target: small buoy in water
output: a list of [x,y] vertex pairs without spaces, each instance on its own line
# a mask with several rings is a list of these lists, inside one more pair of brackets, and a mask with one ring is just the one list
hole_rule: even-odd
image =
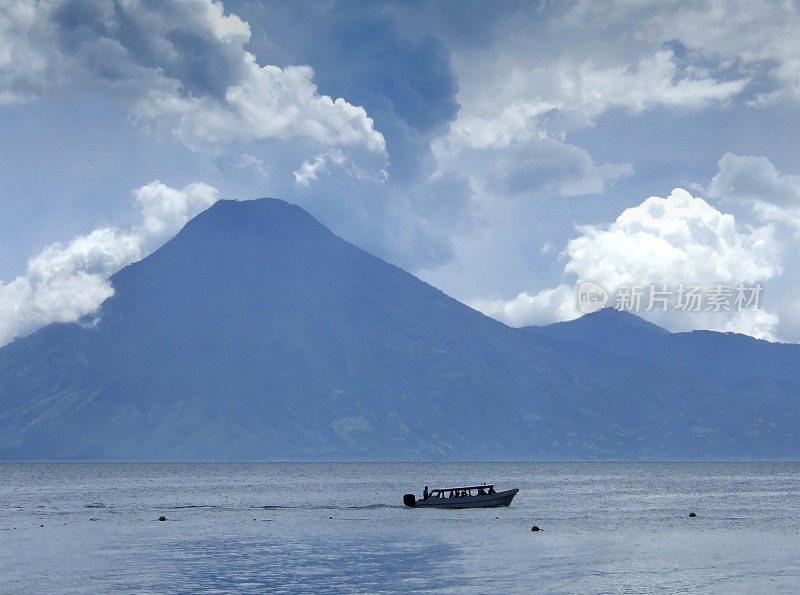
[[158,521],[165,521],[167,520],[165,516],[161,515],[163,516],[159,516]]
[[689,517],[693,518],[697,517],[697,514],[693,512],[690,512],[689,515]]
[[254,518],[253,517],[253,521],[256,521],[258,519]]
[[331,517],[328,518],[332,520],[332,515]]
[[40,528],[43,528],[45,526],[42,524],[41,523]]
[[535,525],[531,528],[531,531],[540,531],[540,530],[539,526]]

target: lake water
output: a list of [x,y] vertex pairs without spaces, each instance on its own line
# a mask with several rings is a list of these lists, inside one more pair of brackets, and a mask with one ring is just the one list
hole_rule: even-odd
[[[257,592],[374,592],[378,591],[563,592],[783,592],[800,592],[800,463],[331,463],[151,464],[4,463],[0,465],[0,591]],[[419,496],[425,483],[434,486],[495,482],[498,489],[521,488],[510,508],[461,510],[409,509],[402,505],[402,494],[413,491]],[[535,523],[542,531],[530,532]]]

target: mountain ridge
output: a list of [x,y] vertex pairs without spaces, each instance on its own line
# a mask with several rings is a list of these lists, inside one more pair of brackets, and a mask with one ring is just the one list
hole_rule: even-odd
[[689,366],[709,377],[721,379],[772,378],[788,381],[800,387],[800,345],[792,343],[772,342],[737,333],[700,330],[672,333],[629,312],[621,312],[612,308],[605,308],[575,320],[534,327],[523,327],[526,332],[591,346],[607,352],[628,357],[635,357],[648,362],[675,363]]
[[251,201],[220,201],[191,221],[156,252],[112,276],[115,294],[102,305],[96,325],[54,324],[0,349],[0,458],[8,460],[546,460],[795,458],[800,443],[795,431],[800,411],[792,386],[761,382],[736,387],[675,362],[648,362],[587,345],[515,329],[482,315],[408,273],[340,239],[302,209],[274,198]]

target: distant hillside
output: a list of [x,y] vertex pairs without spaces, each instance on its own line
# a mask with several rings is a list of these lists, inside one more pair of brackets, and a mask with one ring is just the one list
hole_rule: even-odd
[[648,362],[689,366],[711,378],[726,380],[753,378],[770,378],[797,384],[800,397],[800,345],[769,342],[744,335],[700,330],[680,333],[671,333],[628,312],[606,308],[572,321],[537,327],[525,327],[526,332],[567,341],[575,341],[610,353],[638,358]]
[[[512,329],[469,308],[409,274],[341,240],[300,208],[272,198],[246,202],[221,201],[188,223],[178,235],[146,259],[126,268],[111,278],[117,293],[102,306],[98,324],[54,324],[0,349],[0,459],[149,460],[408,459],[697,459],[796,458],[800,452],[800,407],[794,386],[775,377],[732,384],[669,358],[642,357],[543,332]],[[609,333],[662,337],[662,330],[629,318],[624,329]]]

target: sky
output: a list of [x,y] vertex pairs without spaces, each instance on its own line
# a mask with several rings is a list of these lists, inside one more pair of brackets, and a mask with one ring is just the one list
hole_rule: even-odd
[[0,346],[51,322],[86,321],[115,290],[108,276],[156,249],[192,217],[220,199],[280,198],[300,205],[343,238],[403,268],[459,300],[514,327],[573,319],[588,310],[578,288],[593,287],[613,306],[633,308],[644,317],[676,332],[699,328],[738,332],[771,340],[800,341],[800,1],[621,1],[517,2],[288,2],[181,0],[0,0]]

